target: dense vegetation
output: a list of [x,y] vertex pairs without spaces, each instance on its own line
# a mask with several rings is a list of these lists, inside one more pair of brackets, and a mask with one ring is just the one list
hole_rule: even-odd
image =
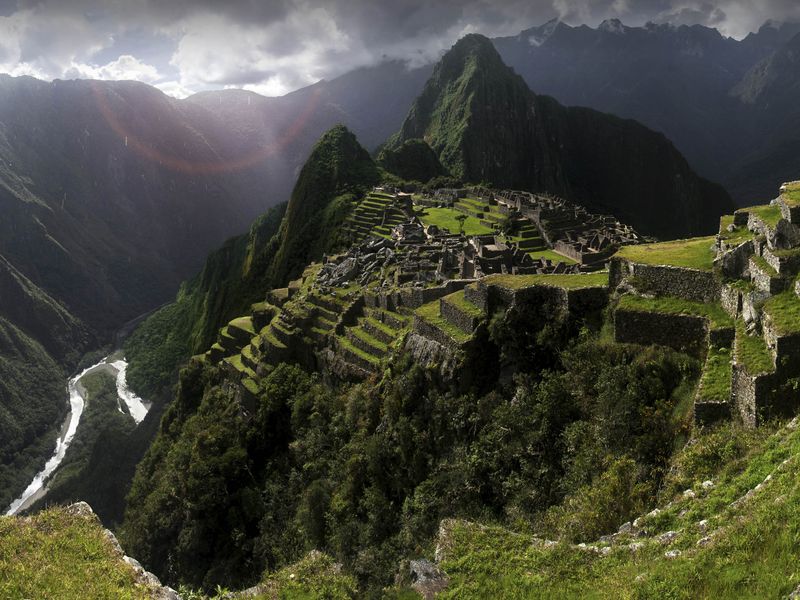
[[[451,579],[444,598],[589,598],[785,598],[799,586],[796,573],[798,522],[797,454],[800,450],[800,437],[795,423],[781,428],[772,423],[755,432],[730,423],[712,430],[700,431],[674,458],[661,495],[662,511],[643,519],[644,537],[622,536],[618,545],[610,545],[607,555],[564,544],[549,547],[500,527],[483,527],[469,522],[451,522],[446,529],[443,567]],[[588,504],[575,517],[590,516],[594,508]]]
[[0,316],[0,509],[5,509],[24,488],[43,465],[54,447],[58,428],[67,408],[64,372],[42,346]]
[[[161,432],[137,471],[122,532],[125,548],[171,580],[208,588],[249,584],[257,573],[296,562],[311,549],[323,550],[342,562],[364,590],[376,593],[391,582],[401,558],[430,553],[432,537],[442,517],[457,516],[505,523],[514,527],[562,529],[571,539],[606,532],[654,501],[675,443],[683,437],[688,394],[699,370],[695,360],[669,351],[613,345],[586,330],[581,335],[564,321],[536,319],[536,310],[495,318],[491,328],[502,347],[486,344],[486,359],[499,352],[504,361],[480,360],[489,372],[462,393],[442,386],[431,374],[401,358],[382,382],[333,389],[296,366],[281,364],[266,379],[253,417],[245,417],[234,394],[224,385],[224,373],[195,360],[182,373],[177,397],[164,416]],[[615,493],[591,499],[600,508],[594,518],[568,527],[569,516],[548,510],[568,496],[585,494],[586,487],[611,476]],[[496,378],[510,370],[518,373],[512,380]],[[623,491],[631,500],[617,503]]]
[[324,252],[341,247],[344,240],[339,238],[339,228],[362,194],[380,181],[378,168],[353,135],[344,126],[337,126],[324,135],[315,147],[301,172],[289,203],[273,208],[255,222],[247,235],[231,239],[221,248],[210,255],[201,273],[181,289],[174,303],[165,307],[146,320],[126,343],[126,353],[130,362],[129,379],[131,386],[147,398],[169,382],[177,366],[191,355],[205,351],[214,341],[220,327],[233,318],[246,312],[251,303],[262,301],[270,289],[284,285],[313,260],[318,260]]
[[423,139],[408,139],[395,149],[389,148],[384,148],[379,155],[378,162],[386,170],[404,180],[426,183],[438,176],[446,176],[446,171],[440,162],[436,154],[428,144]]

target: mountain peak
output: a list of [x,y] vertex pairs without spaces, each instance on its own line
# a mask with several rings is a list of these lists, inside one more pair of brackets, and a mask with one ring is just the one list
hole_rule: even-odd
[[613,34],[622,35],[626,33],[626,28],[620,19],[615,18],[603,20],[598,27],[598,30],[604,32]]

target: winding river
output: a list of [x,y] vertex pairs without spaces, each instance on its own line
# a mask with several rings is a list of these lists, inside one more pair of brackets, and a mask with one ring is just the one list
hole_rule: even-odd
[[128,388],[126,379],[127,363],[119,351],[110,355],[68,380],[67,391],[69,396],[70,410],[62,427],[53,455],[20,496],[8,508],[6,514],[13,515],[27,508],[46,494],[48,481],[62,462],[70,445],[75,437],[85,405],[84,392],[80,383],[84,376],[97,371],[105,371],[115,376],[120,412],[127,412],[138,425],[148,413],[149,405]]

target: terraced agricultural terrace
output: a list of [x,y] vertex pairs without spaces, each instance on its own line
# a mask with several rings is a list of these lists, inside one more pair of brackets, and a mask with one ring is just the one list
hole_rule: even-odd
[[[295,361],[339,380],[354,381],[381,375],[396,351],[406,347],[419,362],[434,367],[450,364],[479,341],[491,314],[527,301],[545,302],[568,315],[596,313],[612,302],[615,340],[622,343],[666,345],[698,356],[704,365],[695,397],[695,421],[702,424],[735,417],[751,425],[786,412],[800,400],[791,383],[800,373],[800,285],[795,283],[800,269],[800,217],[785,192],[771,205],[743,209],[722,218],[717,236],[644,244],[630,229],[614,225],[629,238],[619,239],[605,271],[592,264],[531,258],[539,252],[561,256],[549,247],[558,231],[553,211],[562,216],[566,207],[550,197],[532,205],[529,195],[478,189],[415,198],[385,190],[375,190],[360,202],[346,223],[361,239],[345,252],[311,266],[286,288],[273,290],[265,301],[253,306],[251,314],[232,320],[204,359],[223,363],[239,380],[244,394],[257,392],[260,379],[278,362]],[[465,233],[471,218],[476,235]],[[577,215],[583,212],[566,204]]]
[[690,351],[705,357],[705,365],[695,401],[695,419],[703,424],[734,416],[752,427],[770,418],[794,412],[800,400],[794,381],[800,374],[800,287],[797,282],[800,271],[800,211],[797,204],[799,185],[795,182],[782,186],[778,197],[769,204],[740,209],[735,214],[722,217],[719,232],[715,237],[624,247],[611,261],[611,287],[628,290],[615,304],[615,335],[618,342],[656,343]]
[[339,380],[359,380],[380,375],[395,351],[425,339],[430,355],[446,361],[475,341],[476,333],[497,306],[512,306],[517,295],[524,296],[538,290],[566,306],[580,290],[602,291],[593,304],[606,305],[608,275],[595,264],[587,266],[554,251],[545,240],[549,230],[522,215],[498,194],[479,188],[468,190],[444,190],[429,197],[411,196],[386,188],[376,188],[357,203],[343,226],[353,243],[347,251],[310,266],[285,288],[273,289],[264,301],[253,305],[250,314],[236,318],[221,329],[216,343],[204,356],[195,358],[223,365],[239,383],[244,398],[256,396],[261,381],[279,362],[295,362]]

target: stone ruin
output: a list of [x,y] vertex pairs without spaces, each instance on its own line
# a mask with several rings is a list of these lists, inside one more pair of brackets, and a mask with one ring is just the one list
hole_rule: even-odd
[[614,216],[593,214],[583,207],[565,199],[543,194],[509,190],[502,190],[493,195],[497,202],[535,224],[547,244],[555,251],[585,266],[604,266],[613,254],[622,246],[652,241],[636,232],[632,227],[621,223]]

